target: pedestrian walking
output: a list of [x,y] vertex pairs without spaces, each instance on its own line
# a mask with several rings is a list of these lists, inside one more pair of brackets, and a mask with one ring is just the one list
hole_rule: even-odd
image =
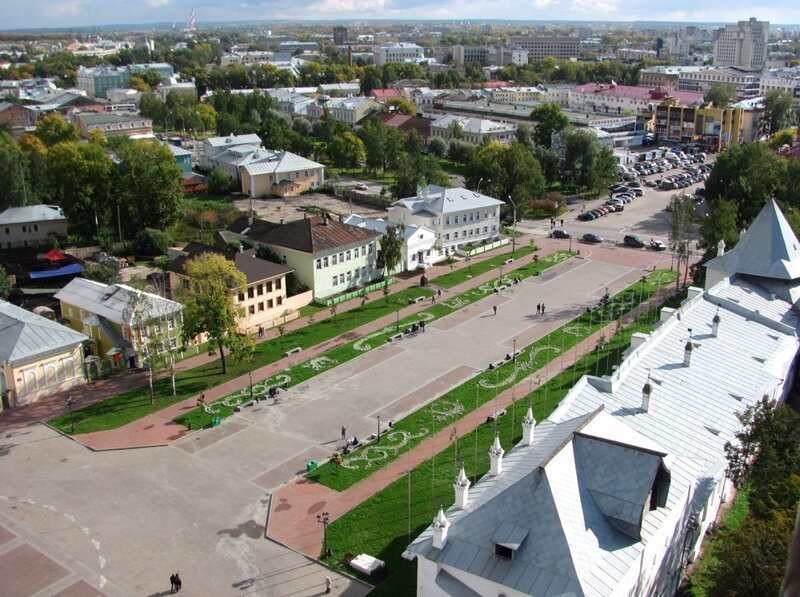
[[325,580],[325,593],[328,594],[331,592],[332,586],[332,582],[330,577],[326,575]]
[[341,428],[341,437],[343,441],[346,437],[346,427],[343,425]]
[[541,313],[541,303],[537,303],[537,315]]
[[541,314],[544,315],[545,311],[545,305],[543,302],[541,305]]
[[438,289],[437,290],[437,297],[440,298],[441,298],[442,292],[441,288],[440,288]]
[[176,571],[175,576],[175,589],[176,593],[180,591],[182,587],[182,581],[178,573]]
[[172,594],[175,592],[176,584],[176,579],[175,581],[176,575],[174,574],[173,573],[170,577],[170,594]]
[[562,227],[564,226],[564,222],[563,217],[560,221],[561,228]]
[[435,304],[436,300],[436,297],[435,296],[431,296],[431,304]]
[[497,305],[493,306],[493,310],[495,317],[497,313],[497,306],[495,306]]

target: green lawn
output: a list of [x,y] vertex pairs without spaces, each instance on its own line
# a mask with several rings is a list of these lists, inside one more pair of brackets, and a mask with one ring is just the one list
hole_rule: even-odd
[[635,283],[613,297],[604,308],[580,315],[569,323],[530,345],[521,349],[515,363],[510,361],[492,370],[487,369],[420,409],[395,423],[393,430],[384,436],[380,445],[369,445],[343,457],[341,464],[329,461],[306,476],[336,490],[344,490],[377,471],[432,435],[484,404],[534,371],[540,370],[549,362],[568,352],[579,343],[646,300],[674,279],[674,272],[663,270],[650,275],[648,281]]
[[[427,289],[412,287],[390,295],[388,303],[383,299],[373,300],[360,307],[344,312],[263,343],[257,344],[252,359],[239,362],[229,359],[229,373],[223,376],[219,360],[176,375],[177,396],[171,396],[171,386],[169,380],[161,380],[155,383],[155,403],[150,405],[149,386],[143,386],[74,412],[76,434],[117,428],[191,396],[196,395],[224,382],[279,360],[287,350],[298,346],[305,349],[335,337],[395,311],[398,305],[407,305],[409,297],[429,296],[433,293]],[[71,433],[71,420],[69,414],[52,419],[50,423],[66,433]]]
[[329,168],[327,179],[331,181],[342,176],[346,176],[358,179],[368,180],[386,185],[391,185],[395,183],[395,178],[390,174],[385,172],[381,173],[377,172],[372,172],[364,168]]
[[729,539],[730,534],[738,531],[749,515],[749,500],[750,486],[743,486],[737,493],[731,508],[724,516],[719,529],[711,535],[705,543],[701,555],[694,566],[686,594],[695,597],[704,597],[715,594],[714,578],[718,573],[718,569],[721,564],[718,555],[720,549]]
[[651,331],[654,316],[648,321],[638,322],[615,336],[600,350],[594,351],[528,396],[521,396],[495,426],[484,422],[473,432],[460,435],[454,426],[454,441],[427,461],[414,468],[411,474],[400,478],[328,526],[328,545],[332,550],[332,558],[327,562],[353,573],[341,563],[346,554],[367,553],[386,562],[388,575],[371,594],[381,596],[414,595],[416,585],[416,564],[403,559],[401,555],[408,544],[430,524],[439,507],[448,508],[454,501],[453,481],[462,462],[473,483],[489,470],[488,450],[497,432],[505,449],[509,449],[521,439],[521,421],[529,405],[533,403],[534,415],[539,422],[551,413],[581,375],[588,373],[604,375],[611,373],[635,331]]
[[465,166],[456,163],[448,159],[444,158],[435,158],[442,170],[448,174],[453,175],[465,175]]
[[[452,313],[490,295],[495,285],[509,282],[510,276],[523,278],[549,267],[568,257],[568,252],[559,251],[541,259],[535,268],[524,266],[518,270],[510,272],[502,281],[499,277],[479,287],[464,292],[457,296],[443,300],[412,316],[399,319],[399,325],[390,325],[374,333],[330,350],[319,356],[299,364],[265,380],[255,380],[253,387],[253,398],[265,398],[270,387],[292,387],[309,379],[326,370],[348,361],[371,349],[384,344],[390,336],[423,319],[428,323]],[[251,399],[249,387],[215,401],[212,413],[203,408],[197,408],[175,419],[177,423],[196,429],[207,426],[217,417],[224,418],[234,413],[235,406]],[[392,301],[393,308],[407,306]],[[376,299],[384,303],[388,299]]]
[[[453,269],[450,273],[439,276],[429,282],[443,288],[451,288],[465,282],[473,277],[481,275],[491,270],[499,268],[503,263],[511,257],[511,253],[504,253],[479,262],[472,263],[471,261],[465,266],[463,266],[458,269]],[[518,247],[514,255],[517,259],[530,254],[537,250],[533,247],[523,247]],[[529,263],[521,269],[529,271],[525,269],[530,265],[535,270],[537,264],[533,263]],[[509,270],[514,267],[514,263],[507,266]],[[523,271],[523,277],[527,277]]]

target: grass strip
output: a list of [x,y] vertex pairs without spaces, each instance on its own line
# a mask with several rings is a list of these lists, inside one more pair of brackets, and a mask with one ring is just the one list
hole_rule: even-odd
[[[607,342],[528,395],[522,396],[508,408],[508,413],[497,421],[497,425],[484,423],[474,430],[460,436],[455,425],[452,443],[415,468],[410,474],[398,479],[329,525],[327,531],[327,542],[333,553],[328,563],[354,574],[345,564],[350,556],[365,552],[386,562],[388,576],[369,594],[378,596],[413,595],[416,589],[416,564],[400,557],[409,543],[430,524],[439,507],[446,509],[454,502],[453,481],[461,464],[473,483],[488,471],[490,465],[488,453],[496,430],[506,451],[522,439],[521,421],[530,403],[539,422],[549,416],[581,376],[587,373],[601,375],[612,374],[633,333],[652,331],[654,316],[639,321],[613,335]],[[363,577],[366,581],[374,583],[375,579]]]
[[667,270],[660,270],[633,284],[610,299],[604,307],[580,315],[560,328],[522,349],[514,362],[509,359],[497,368],[484,371],[394,424],[392,431],[383,436],[381,445],[368,445],[350,454],[342,456],[340,462],[329,461],[306,476],[340,492],[374,473],[418,444],[493,398],[531,373],[541,369],[549,362],[566,353],[585,339],[645,301],[674,280],[676,274]]
[[[443,288],[451,288],[465,282],[474,277],[479,276],[491,270],[499,268],[508,260],[512,257],[510,253],[504,253],[492,257],[488,259],[474,263],[468,262],[467,266],[439,276],[431,280],[431,284],[439,286]],[[535,247],[530,246],[528,247],[519,247],[513,255],[514,258],[519,259],[537,251]],[[507,267],[514,267],[512,263]]]
[[[496,286],[511,284],[516,280],[533,276],[569,258],[572,254],[566,251],[557,251],[542,258],[535,263],[531,262],[519,268],[449,299],[442,300],[423,311],[399,320],[399,325],[388,325],[378,331],[333,349],[264,380],[254,380],[251,397],[250,387],[237,391],[214,402],[207,408],[197,408],[176,418],[175,422],[193,429],[209,426],[214,418],[224,418],[233,414],[237,405],[252,399],[267,398],[270,387],[292,387],[309,379],[331,368],[344,363],[386,342],[389,337],[423,319],[429,323],[452,313],[492,294]],[[395,310],[405,305],[393,302]],[[391,302],[391,296],[386,299],[377,299]]]

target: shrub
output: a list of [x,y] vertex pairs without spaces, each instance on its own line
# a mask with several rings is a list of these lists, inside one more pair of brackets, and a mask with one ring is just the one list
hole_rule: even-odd
[[230,189],[231,183],[231,178],[223,169],[215,168],[210,173],[207,180],[209,193],[216,195],[226,195]]
[[137,255],[157,256],[165,254],[172,243],[172,239],[169,234],[159,230],[150,228],[147,228],[138,232],[135,237],[134,246]]

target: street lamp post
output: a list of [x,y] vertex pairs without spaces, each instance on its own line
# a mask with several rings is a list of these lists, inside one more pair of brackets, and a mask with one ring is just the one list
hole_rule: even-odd
[[252,372],[248,372],[249,377],[249,381],[250,399],[252,401],[254,397],[253,393],[253,389]]
[[[479,193],[481,184],[484,180],[485,179],[481,178],[478,183],[476,187],[476,192]],[[485,182],[490,183],[491,181],[491,179],[486,179]]]
[[323,541],[324,557],[329,558],[331,557],[331,551],[328,547],[327,540],[327,528],[330,522],[330,517],[329,512],[326,511],[317,515],[317,522],[323,524]]
[[70,416],[71,427],[71,431],[74,435],[75,432],[74,415],[72,408],[75,401],[74,397],[65,397],[65,405],[67,406]]
[[512,258],[515,252],[516,236],[516,205],[509,194],[508,199],[511,203],[513,207],[513,211],[512,236]]
[[513,339],[513,343],[512,362],[515,363],[516,361],[516,338]]
[[381,437],[380,414],[377,417],[377,443],[380,443]]

